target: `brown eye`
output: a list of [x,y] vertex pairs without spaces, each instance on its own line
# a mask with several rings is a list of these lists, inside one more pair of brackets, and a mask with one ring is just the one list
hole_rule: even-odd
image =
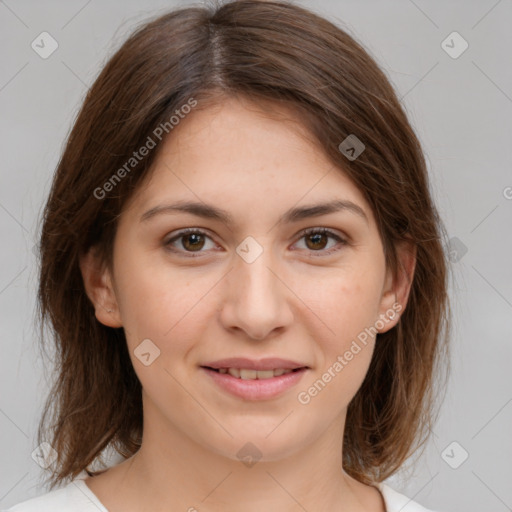
[[[348,245],[347,241],[337,234],[325,228],[310,228],[302,232],[301,240],[305,240],[306,249],[310,251],[311,255],[316,256],[327,256],[341,249],[343,245]],[[329,240],[335,241],[334,245],[327,249],[326,248],[329,244]]]
[[205,244],[203,235],[198,233],[193,233],[182,236],[182,246],[187,250],[195,251],[196,250],[200,250]]
[[306,245],[312,250],[319,250],[324,249],[327,244],[329,237],[324,233],[314,233],[309,235],[304,238],[307,240]]
[[[210,249],[215,247],[215,244],[209,235],[201,230],[190,228],[189,229],[183,230],[178,233],[164,242],[164,246],[171,251],[177,253],[182,253],[183,255],[194,256],[196,252],[198,256]],[[208,247],[208,241],[210,241],[210,247]]]

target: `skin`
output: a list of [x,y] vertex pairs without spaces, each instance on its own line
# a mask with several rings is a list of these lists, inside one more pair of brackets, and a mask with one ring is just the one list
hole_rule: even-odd
[[[363,382],[372,356],[375,337],[306,405],[298,402],[297,393],[307,390],[347,351],[359,333],[385,315],[388,320],[379,332],[390,330],[400,317],[389,318],[389,312],[398,302],[404,310],[415,265],[414,250],[399,246],[399,256],[404,270],[394,279],[385,264],[383,249],[371,208],[355,185],[329,161],[290,114],[274,105],[272,115],[247,100],[231,98],[216,106],[191,112],[174,130],[164,144],[149,179],[138,190],[121,215],[114,245],[114,270],[112,275],[92,250],[81,258],[81,268],[87,293],[95,307],[97,321],[110,327],[124,327],[133,366],[143,387],[144,432],[141,450],[128,460],[85,482],[111,512],[193,510],[233,512],[327,510],[384,512],[384,502],[377,488],[359,483],[342,470],[342,441],[348,404]],[[257,359],[272,356],[297,360],[310,368],[298,384],[274,399],[247,402],[218,388],[199,366],[205,362],[234,355]],[[232,225],[182,212],[161,214],[141,223],[140,216],[154,206],[179,200],[201,201],[228,210],[236,223]],[[368,219],[346,210],[285,224],[277,221],[288,209],[342,198],[361,206]],[[147,367],[133,353],[143,339],[149,339],[160,349],[160,355]],[[264,251],[249,264],[235,250],[247,236],[253,237]],[[261,459],[249,468],[235,455],[249,441],[261,452]],[[300,234],[305,228],[328,228],[348,242],[342,245],[334,238]],[[197,239],[187,236],[169,241],[182,228],[202,228],[208,235]],[[340,249],[327,255],[329,248]]]

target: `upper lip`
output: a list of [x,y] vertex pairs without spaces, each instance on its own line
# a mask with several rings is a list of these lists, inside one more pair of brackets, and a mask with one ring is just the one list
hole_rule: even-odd
[[217,369],[222,368],[232,368],[257,370],[288,369],[309,368],[308,366],[302,363],[290,360],[287,360],[279,358],[266,358],[258,360],[253,360],[241,357],[236,357],[234,358],[227,358],[205,363],[201,366]]

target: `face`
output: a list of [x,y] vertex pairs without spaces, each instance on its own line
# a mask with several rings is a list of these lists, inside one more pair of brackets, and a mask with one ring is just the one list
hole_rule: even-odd
[[[192,112],[176,126],[160,152],[153,172],[122,213],[114,245],[113,274],[105,270],[95,289],[89,284],[89,294],[95,304],[97,320],[109,326],[124,326],[132,363],[143,388],[145,430],[152,424],[163,436],[166,430],[234,460],[248,440],[258,448],[264,461],[288,456],[320,438],[332,426],[343,428],[347,406],[365,378],[372,356],[376,332],[384,332],[395,325],[404,295],[386,269],[383,248],[371,210],[359,189],[308,140],[299,124],[267,116],[253,104],[232,99],[216,107]],[[307,368],[264,380],[272,374],[259,374],[260,380],[241,379],[203,368],[224,358],[247,358],[257,366],[265,358],[283,359],[272,367]],[[198,203],[187,211],[170,207],[179,203]],[[250,368],[250,363],[231,362],[232,367]],[[338,209],[317,207],[338,201]],[[242,377],[255,377],[254,373],[243,372]]]

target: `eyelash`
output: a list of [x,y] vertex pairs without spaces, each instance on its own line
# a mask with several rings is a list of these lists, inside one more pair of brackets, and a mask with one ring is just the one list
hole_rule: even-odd
[[[164,244],[166,248],[173,252],[178,252],[188,255],[184,257],[201,257],[201,253],[206,252],[207,251],[184,251],[171,248],[171,244],[175,241],[189,234],[198,234],[203,235],[211,239],[209,233],[198,228],[188,228],[178,232],[175,236],[167,240]],[[311,234],[324,234],[336,240],[341,246],[348,245],[347,241],[331,230],[321,227],[323,228],[309,228],[301,232],[299,239],[300,240]],[[336,247],[326,250],[321,249],[316,251],[310,250],[312,257],[324,257],[341,250],[341,247]]]

